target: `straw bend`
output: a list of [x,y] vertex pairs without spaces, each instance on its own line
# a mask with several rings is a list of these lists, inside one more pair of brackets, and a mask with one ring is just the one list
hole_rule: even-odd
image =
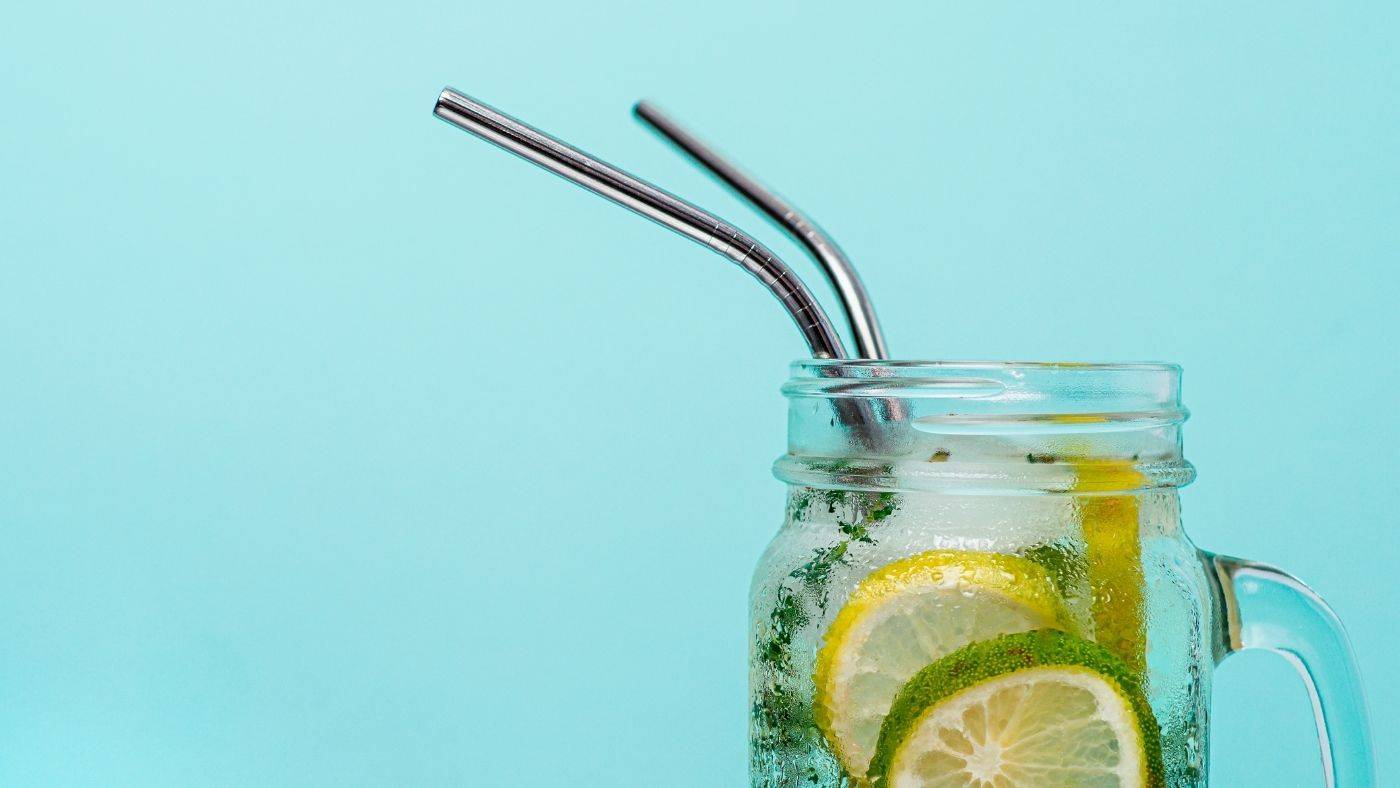
[[800,330],[815,358],[842,358],[846,356],[841,340],[818,301],[789,267],[755,239],[712,214],[604,162],[553,137],[450,88],[442,90],[433,112],[436,116],[699,243],[728,258],[757,278],[777,297]]
[[850,261],[832,238],[814,222],[785,200],[759,183],[649,102],[641,100],[633,108],[637,117],[757,208],[793,239],[801,244],[817,262],[841,300],[855,342],[858,358],[885,359],[889,354],[873,305],[861,280]]

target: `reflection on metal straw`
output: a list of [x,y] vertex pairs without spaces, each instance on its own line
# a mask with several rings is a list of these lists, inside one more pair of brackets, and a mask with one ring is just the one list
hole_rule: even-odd
[[805,338],[815,358],[842,358],[846,355],[839,337],[819,303],[797,276],[778,258],[749,235],[697,207],[450,88],[442,90],[433,112],[437,117],[551,171],[591,191],[706,246],[734,262],[760,280],[784,305]]
[[635,104],[634,113],[639,118],[764,213],[792,238],[802,244],[819,264],[842,301],[851,328],[859,358],[888,359],[888,351],[873,306],[861,281],[849,260],[830,236],[793,206],[754,180],[667,116],[651,103],[643,101]]

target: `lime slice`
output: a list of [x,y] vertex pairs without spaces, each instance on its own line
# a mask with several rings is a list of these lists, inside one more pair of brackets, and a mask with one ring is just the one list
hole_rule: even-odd
[[974,641],[1039,628],[1071,628],[1071,619],[1047,571],[1031,561],[1008,555],[959,551],[935,551],[920,554],[885,566],[863,579],[829,627],[816,661],[814,708],[816,720],[832,749],[851,776],[864,775],[874,752],[880,727],[894,697],[910,678],[934,661]]
[[1159,729],[1141,690],[1123,661],[1101,646],[1061,631],[1044,630],[1014,634],[967,646],[919,672],[899,693],[883,725],[869,775],[878,788],[925,788],[992,785],[996,788],[1157,788],[1163,784]]

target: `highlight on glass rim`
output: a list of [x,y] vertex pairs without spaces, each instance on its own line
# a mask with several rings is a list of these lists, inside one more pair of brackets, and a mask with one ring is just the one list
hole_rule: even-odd
[[1331,786],[1370,786],[1375,778],[1368,720],[1354,656],[1341,624],[1320,597],[1282,570],[1198,549],[1182,529],[1178,491],[1196,475],[1183,454],[1181,370],[1173,364],[947,362],[892,359],[870,298],[850,260],[819,226],[650,102],[637,103],[635,116],[779,226],[810,255],[831,285],[855,348],[847,351],[836,325],[794,271],[748,233],[685,201],[450,87],[436,103],[436,116],[712,249],[758,279],[786,309],[809,347],[812,360],[795,362],[784,392],[789,400],[789,441],[774,473],[788,485],[786,519],[759,562],[750,593],[750,780],[760,787],[983,788],[1181,788],[1207,784],[1211,677],[1217,662],[1240,649],[1271,649],[1294,660],[1316,706],[1324,773]]

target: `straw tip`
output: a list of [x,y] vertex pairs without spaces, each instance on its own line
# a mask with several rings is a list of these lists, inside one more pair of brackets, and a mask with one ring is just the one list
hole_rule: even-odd
[[444,86],[440,91],[435,101],[434,108],[434,115],[440,115],[445,104],[449,103],[451,99],[457,92],[450,86]]
[[632,110],[634,115],[640,118],[645,119],[649,116],[657,113],[657,108],[654,103],[647,99],[643,99],[634,103]]

